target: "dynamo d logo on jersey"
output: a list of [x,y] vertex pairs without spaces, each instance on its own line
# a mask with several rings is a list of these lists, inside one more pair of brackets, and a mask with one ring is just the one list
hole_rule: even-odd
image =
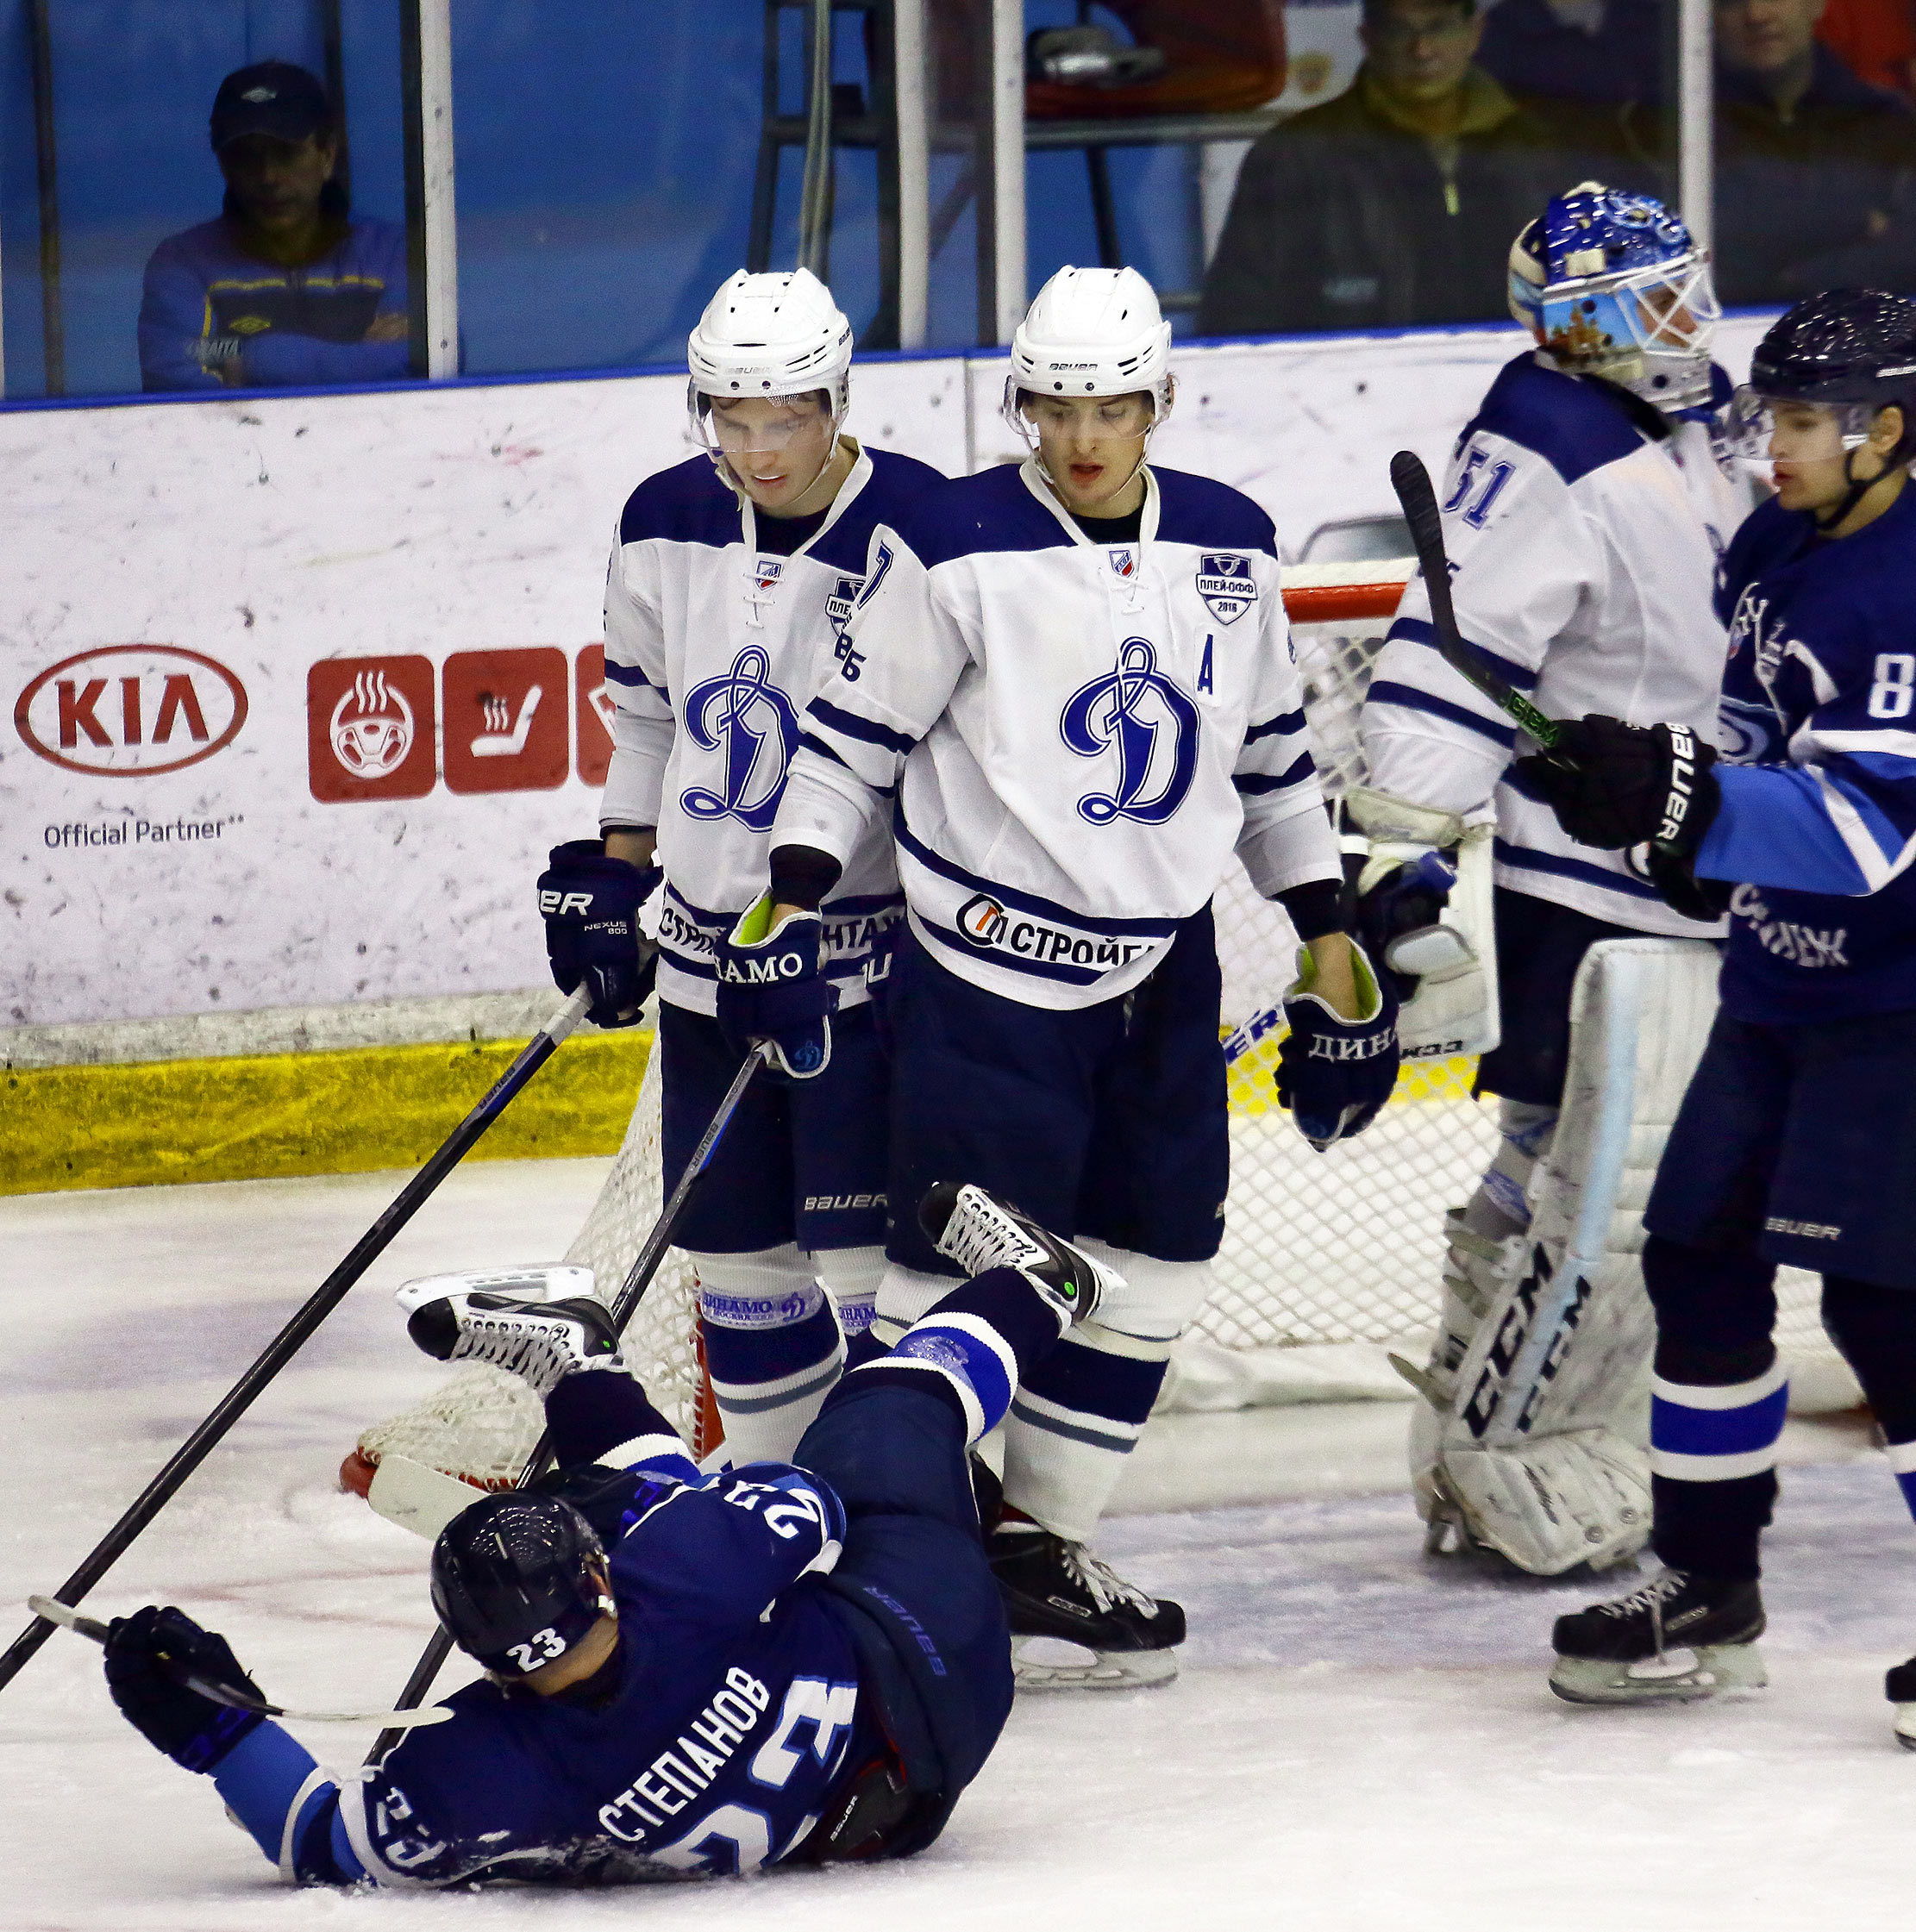
[[1250,559],[1246,555],[1229,553],[1201,553],[1194,585],[1211,614],[1221,623],[1230,624],[1257,602],[1258,588],[1251,575]]
[[796,712],[785,693],[769,681],[769,657],[765,648],[753,644],[739,651],[729,673],[692,686],[685,701],[685,728],[702,749],[723,753],[723,793],[695,785],[684,791],[679,803],[690,816],[708,821],[729,816],[755,832],[770,829],[781,797],[789,763],[798,747],[799,727]]
[[1116,670],[1082,686],[1068,701],[1061,717],[1060,734],[1069,748],[1081,757],[1094,758],[1115,750],[1118,771],[1114,791],[1088,792],[1077,800],[1077,811],[1089,824],[1105,825],[1122,818],[1149,824],[1163,823],[1174,816],[1190,791],[1198,759],[1199,714],[1196,705],[1171,679],[1156,671],[1155,647],[1146,639],[1133,637],[1122,645]]

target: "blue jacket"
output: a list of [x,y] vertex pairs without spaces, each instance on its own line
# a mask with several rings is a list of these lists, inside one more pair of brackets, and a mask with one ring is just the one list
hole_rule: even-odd
[[247,386],[312,385],[401,379],[409,372],[407,341],[366,341],[375,318],[407,314],[406,239],[399,226],[367,217],[352,217],[345,236],[322,259],[300,269],[286,269],[243,252],[232,223],[223,216],[166,239],[154,251],[146,268],[138,332],[142,386],[147,391],[221,389],[220,366],[237,360]]

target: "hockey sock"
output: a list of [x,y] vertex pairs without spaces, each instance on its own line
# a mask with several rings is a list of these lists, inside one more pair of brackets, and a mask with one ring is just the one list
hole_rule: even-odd
[[1658,1316],[1658,1339],[1652,1388],[1650,1460],[1656,1553],[1670,1566],[1717,1577],[1752,1579],[1759,1575],[1759,1534],[1769,1522],[1777,1490],[1775,1466],[1788,1404],[1788,1379],[1769,1337],[1775,1317],[1774,1269],[1751,1250],[1700,1250],[1651,1235],[1644,1245],[1644,1277]]
[[1505,1098],[1499,1101],[1500,1141],[1497,1154],[1464,1210],[1464,1225],[1472,1231],[1495,1241],[1528,1229],[1531,1218],[1527,1190],[1537,1165],[1549,1151],[1559,1116],[1559,1109]]
[[788,1460],[842,1371],[845,1347],[837,1315],[814,1276],[808,1259],[789,1246],[741,1254],[697,1254],[700,1320],[711,1385],[733,1463]]
[[[602,1460],[621,1466],[654,1451],[641,1446],[663,1439],[675,1453],[685,1454],[684,1441],[628,1370],[614,1370],[567,1374],[545,1397],[544,1409],[557,1466]],[[630,1449],[629,1457],[615,1454]]]
[[955,1276],[915,1270],[890,1260],[882,1272],[874,1308],[873,1332],[886,1348],[893,1345],[915,1322],[931,1310],[955,1285]]
[[874,1245],[853,1248],[815,1250],[809,1258],[837,1306],[841,1324],[849,1346],[867,1332],[873,1321],[879,1287],[886,1266],[882,1246]]
[[1916,1297],[1907,1289],[1886,1288],[1850,1278],[1825,1276],[1822,1302],[1823,1325],[1857,1377],[1887,1441],[1889,1465],[1913,1516],[1916,1516]]
[[998,1267],[949,1291],[933,1310],[912,1325],[891,1352],[848,1374],[844,1385],[848,1397],[858,1390],[882,1384],[922,1387],[931,1379],[954,1399],[964,1419],[967,1447],[1002,1422],[1021,1379],[1036,1372],[1060,1343],[1059,1310],[1015,1270]]
[[1074,1330],[1022,1385],[1005,1429],[1005,1492],[1008,1504],[1072,1542],[1088,1541],[1149,1419],[1167,1372],[1171,1343],[1193,1317],[1214,1285],[1210,1262],[1164,1260],[1082,1235],[1078,1244],[1124,1277],[1124,1287],[1101,1304],[1094,1318]]

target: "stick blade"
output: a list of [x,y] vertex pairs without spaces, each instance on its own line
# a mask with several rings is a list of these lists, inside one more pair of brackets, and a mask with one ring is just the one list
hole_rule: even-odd
[[464,1480],[404,1457],[388,1454],[379,1460],[366,1498],[378,1515],[429,1541],[435,1541],[443,1529],[466,1509],[483,1498],[485,1492]]

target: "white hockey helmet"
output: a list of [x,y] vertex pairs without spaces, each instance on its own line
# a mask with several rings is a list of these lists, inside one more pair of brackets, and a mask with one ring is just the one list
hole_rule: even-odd
[[787,272],[735,273],[717,291],[688,339],[688,405],[694,437],[707,449],[715,449],[705,397],[792,398],[824,390],[836,428],[847,413],[853,338],[851,325],[827,289],[809,269]]
[[1168,363],[1172,333],[1149,283],[1136,268],[1067,267],[1059,270],[1040,291],[1012,338],[1011,373],[1007,379],[1003,406],[1005,418],[1027,442],[1031,441],[1031,426],[1018,407],[1020,393],[1065,397],[1115,397],[1143,391],[1153,397],[1155,427],[1168,415],[1174,390]]

